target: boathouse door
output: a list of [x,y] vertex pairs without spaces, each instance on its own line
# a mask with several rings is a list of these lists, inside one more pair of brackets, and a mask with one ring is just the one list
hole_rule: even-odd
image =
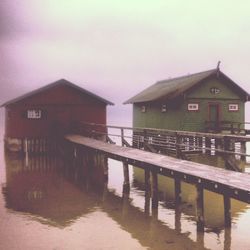
[[209,116],[209,120],[211,128],[214,130],[218,131],[219,129],[220,115],[219,110],[220,112],[220,105],[217,103],[210,103],[208,107]]

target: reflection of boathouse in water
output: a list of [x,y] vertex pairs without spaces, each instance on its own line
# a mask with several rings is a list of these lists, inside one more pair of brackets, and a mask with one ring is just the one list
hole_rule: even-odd
[[106,106],[114,104],[66,80],[62,79],[9,101],[3,104],[2,107],[5,107],[5,140],[9,146],[16,150],[16,151],[21,150],[22,140],[26,138],[47,138],[62,134],[71,130],[74,125],[78,122],[89,122],[106,124]]
[[[187,197],[193,195],[195,191],[183,185],[184,193],[184,201],[182,204],[181,212],[167,206],[165,208],[150,212],[149,205],[150,205],[149,196],[145,195],[141,192],[139,200],[145,199],[144,204],[140,207],[135,206],[135,197],[123,192],[122,196],[117,195],[112,188],[107,188],[107,183],[105,179],[102,181],[96,179],[96,174],[92,172],[93,176],[88,176],[89,173],[83,170],[88,166],[82,164],[78,166],[72,162],[72,165],[65,164],[60,157],[48,156],[32,156],[27,166],[21,157],[8,153],[5,155],[6,167],[6,184],[2,189],[6,202],[6,207],[11,210],[29,215],[32,215],[32,219],[51,226],[62,228],[68,227],[75,223],[79,218],[88,216],[97,211],[103,211],[111,218],[117,222],[122,228],[128,232],[144,246],[150,246],[155,245],[157,249],[166,249],[166,242],[169,238],[173,242],[177,249],[184,249],[184,246],[188,246],[188,249],[196,249],[199,243],[199,249],[208,249],[202,246],[204,243],[192,241],[186,231],[182,231],[182,224],[185,220],[194,221],[193,211],[194,207],[189,205],[185,202]],[[205,195],[205,205],[208,206],[206,220],[209,228],[219,233],[223,226],[222,206],[210,207],[208,203],[221,202],[219,197]],[[173,204],[174,200],[173,194],[174,190],[172,180],[163,176],[164,179],[159,179],[159,192],[165,192],[164,203]],[[246,209],[247,204],[236,201],[232,205],[232,212],[233,218],[237,219],[240,213]],[[175,214],[175,228],[170,227],[166,218],[161,216],[168,214],[172,209]],[[135,189],[138,182],[142,173],[140,169],[135,169],[134,184]],[[98,183],[103,185],[97,189],[93,190],[94,185]],[[97,169],[101,170],[104,166],[96,165]],[[87,182],[92,179],[89,184]],[[188,198],[191,203],[193,202]]]

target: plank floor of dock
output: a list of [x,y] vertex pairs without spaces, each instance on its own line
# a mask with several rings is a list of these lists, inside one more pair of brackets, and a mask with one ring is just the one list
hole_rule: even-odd
[[141,167],[150,167],[150,170],[154,169],[159,174],[176,177],[177,176],[183,180],[195,184],[203,184],[206,189],[219,193],[225,192],[232,197],[245,202],[250,203],[250,176],[247,174],[223,169],[207,165],[179,159],[168,156],[150,152],[128,147],[124,147],[89,138],[79,135],[66,135],[65,139],[73,143],[104,153],[109,157],[115,159],[128,162],[130,164]]

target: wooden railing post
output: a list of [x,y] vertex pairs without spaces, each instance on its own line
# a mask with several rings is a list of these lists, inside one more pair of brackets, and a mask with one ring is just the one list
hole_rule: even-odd
[[146,148],[146,143],[147,131],[145,128],[143,131],[143,143],[144,151]]
[[124,130],[125,129],[121,128],[121,145],[124,146]]

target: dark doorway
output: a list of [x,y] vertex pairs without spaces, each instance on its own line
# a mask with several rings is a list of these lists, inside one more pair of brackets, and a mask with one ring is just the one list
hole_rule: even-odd
[[220,105],[217,103],[210,103],[208,107],[209,116],[209,120],[211,128],[216,131],[219,131],[220,115]]

